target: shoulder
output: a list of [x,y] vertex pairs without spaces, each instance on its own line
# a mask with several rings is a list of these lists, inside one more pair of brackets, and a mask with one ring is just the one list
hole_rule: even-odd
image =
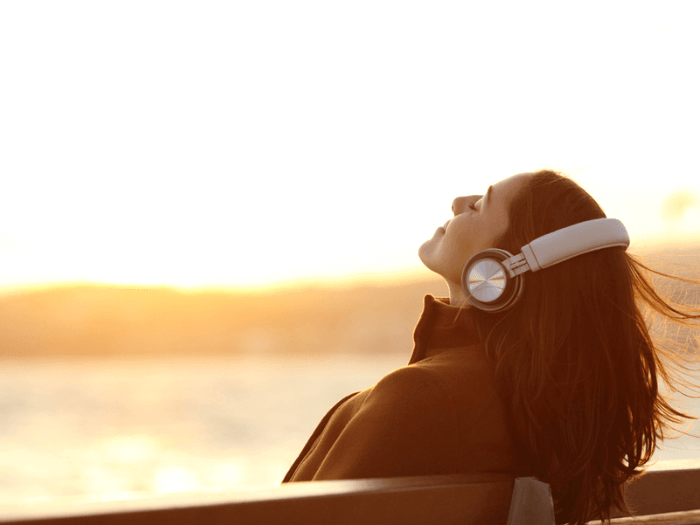
[[356,415],[347,427],[351,430],[362,430],[362,434],[375,444],[370,446],[393,447],[407,454],[425,453],[434,446],[444,450],[440,454],[453,450],[456,445],[457,417],[457,410],[453,401],[441,384],[439,377],[420,367],[408,366],[396,370],[382,378],[368,393]]
[[432,389],[436,388],[439,382],[439,379],[436,374],[424,367],[418,366],[403,366],[386,375],[375,385],[374,390],[385,395],[407,394],[413,392],[422,387]]
[[375,411],[391,410],[396,418],[403,413],[410,415],[413,420],[424,411],[434,412],[448,410],[452,402],[451,396],[438,375],[426,368],[415,366],[407,366],[398,369],[383,377],[372,389],[365,401],[363,408]]
[[313,479],[346,479],[454,473],[459,442],[455,418],[452,409],[441,394],[439,383],[429,372],[411,366],[398,369],[384,377],[373,387],[367,390],[360,407],[344,427],[326,455]]
[[449,418],[461,421],[477,421],[482,418],[485,411],[492,410],[500,403],[491,366],[485,361],[478,359],[464,359],[462,355],[456,355],[455,359],[409,366],[400,368],[387,375],[375,385],[365,400],[365,406],[369,409],[383,412],[392,409],[414,420],[418,417],[430,419],[438,418],[443,419]]

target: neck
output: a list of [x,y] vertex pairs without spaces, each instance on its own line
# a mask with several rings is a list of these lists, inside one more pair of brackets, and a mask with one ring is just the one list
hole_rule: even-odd
[[469,306],[470,304],[462,290],[461,283],[457,284],[446,280],[448,286],[450,302],[450,305],[457,306]]

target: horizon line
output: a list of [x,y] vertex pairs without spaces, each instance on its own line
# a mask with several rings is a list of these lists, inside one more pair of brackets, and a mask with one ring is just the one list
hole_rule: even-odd
[[[266,293],[282,290],[289,291],[313,288],[332,290],[343,290],[368,286],[395,286],[399,281],[410,282],[428,281],[432,277],[438,280],[443,278],[423,266],[416,265],[389,271],[366,271],[336,276],[304,277],[273,280],[268,282],[257,282],[249,284],[214,284],[180,285],[172,283],[136,282],[128,282],[82,279],[51,280],[19,283],[15,284],[0,284],[0,297],[15,295],[50,289],[87,286],[150,290],[155,289],[169,289],[184,293]],[[637,255],[646,256],[657,256],[667,252],[691,251],[700,250],[700,239],[696,241],[679,243],[673,240],[653,243],[631,243],[630,248],[635,250]]]
[[349,289],[367,286],[394,286],[402,283],[428,281],[432,278],[441,279],[441,277],[424,267],[415,267],[388,272],[384,271],[364,272],[349,275],[318,277],[304,277],[271,281],[266,283],[240,284],[216,284],[182,285],[168,283],[122,282],[84,279],[73,280],[44,281],[4,285],[0,284],[0,297],[53,289],[70,288],[85,286],[136,290],[172,290],[182,293],[268,293],[282,290],[289,291],[313,288],[330,290]]

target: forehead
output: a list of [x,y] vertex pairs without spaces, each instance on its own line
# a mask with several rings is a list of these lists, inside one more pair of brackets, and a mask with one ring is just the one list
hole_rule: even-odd
[[499,201],[504,202],[508,201],[519,192],[523,190],[525,185],[532,175],[532,173],[527,172],[514,175],[506,178],[493,185],[492,197]]

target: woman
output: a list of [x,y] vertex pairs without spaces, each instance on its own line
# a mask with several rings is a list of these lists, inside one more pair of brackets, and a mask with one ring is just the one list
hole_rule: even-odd
[[[691,327],[691,319],[700,319],[700,309],[679,310],[655,291],[641,270],[650,270],[621,247],[607,248],[578,256],[526,276],[522,297],[506,311],[488,312],[472,307],[463,291],[461,281],[464,265],[477,251],[496,247],[518,255],[521,247],[546,234],[577,223],[606,217],[603,211],[589,194],[565,176],[549,171],[514,175],[491,186],[485,196],[474,195],[453,200],[453,217],[418,249],[422,263],[446,279],[450,299],[425,298],[424,310],[414,332],[415,345],[408,365],[387,375],[373,387],[342,399],[323,419],[287,475],[284,482],[480,472],[501,472],[521,476],[534,475],[552,487],[557,523],[582,524],[591,519],[607,519],[615,506],[629,513],[623,499],[623,486],[651,457],[669,422],[676,423],[691,417],[671,407],[657,389],[658,376],[675,392],[679,383],[693,389],[692,384],[667,371],[667,364],[687,370],[669,340],[663,345],[652,342],[641,307]],[[696,285],[700,281],[675,278]]]

